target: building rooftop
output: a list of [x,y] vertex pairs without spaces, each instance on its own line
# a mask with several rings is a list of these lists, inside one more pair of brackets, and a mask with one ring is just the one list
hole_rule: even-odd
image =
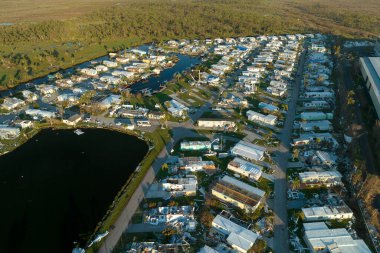
[[335,179],[339,179],[343,176],[337,171],[326,171],[318,172],[312,171],[309,171],[305,172],[299,173],[299,177],[301,180],[302,181],[314,180]]
[[263,157],[264,153],[266,150],[266,148],[243,141],[239,141],[231,150],[232,154],[237,155],[248,158],[248,159],[257,160],[261,160]]
[[236,187],[241,189],[251,194],[256,196],[256,198],[262,198],[265,194],[265,192],[255,187],[249,185],[232,177],[228,176],[224,176],[221,181],[225,182]]
[[326,206],[318,207],[302,208],[302,212],[304,213],[305,217],[316,216],[321,216],[332,215],[348,213],[352,213],[351,209],[347,206],[345,205],[341,205],[343,206]]
[[206,245],[197,252],[199,253],[217,253],[219,252],[210,247]]
[[367,253],[371,252],[368,247],[364,244],[362,240],[354,240],[347,230],[343,228],[333,229],[328,228],[325,223],[321,222],[316,222],[314,223],[304,223],[305,237],[304,235],[305,240],[309,247],[320,250],[324,249],[328,249],[332,252],[343,253]]
[[219,118],[199,118],[198,121],[223,121],[234,122],[234,121],[233,119]]
[[262,171],[262,167],[260,166],[249,162],[237,157],[236,157],[228,164],[238,168],[239,168],[245,171],[253,174],[257,174],[261,175]]
[[[361,64],[366,73],[367,73],[368,77],[372,84],[373,92],[376,98],[376,100],[380,100],[380,57],[362,57],[361,59],[360,57]],[[378,115],[380,115],[380,112],[377,112]]]
[[[223,230],[223,232],[228,234],[228,238],[227,239],[230,244],[232,244],[236,245],[240,248],[247,250],[253,245],[258,237],[258,235],[254,232],[243,227],[235,223],[230,220],[219,215],[217,215],[214,219],[212,224],[217,226],[217,229],[219,229]],[[230,235],[233,234],[232,236]]]

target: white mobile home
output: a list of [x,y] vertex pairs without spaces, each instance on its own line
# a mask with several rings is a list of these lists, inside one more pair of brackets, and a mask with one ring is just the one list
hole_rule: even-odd
[[189,110],[189,108],[184,105],[173,99],[173,100],[166,102],[167,104],[167,109],[170,114],[176,117],[182,117],[187,115]]
[[98,73],[96,69],[86,68],[84,68],[80,70],[81,73],[85,75],[90,76],[92,77],[97,76]]
[[26,114],[33,117],[50,118],[54,118],[56,117],[56,113],[51,111],[47,111],[38,109],[29,109],[25,111]]
[[264,109],[268,111],[275,112],[275,111],[279,111],[279,108],[277,106],[263,102],[260,102],[258,105],[258,106],[260,109]]
[[328,120],[333,119],[333,115],[332,113],[316,112],[303,112],[300,114],[300,118],[305,121],[313,121],[324,120]]
[[318,143],[323,141],[326,142],[331,143],[333,149],[337,148],[339,145],[339,144],[333,136],[329,133],[306,133],[304,134],[300,134],[300,137],[298,138],[293,139],[293,144],[291,145],[298,146],[308,145],[311,143]]
[[235,122],[231,120],[224,119],[210,118],[201,118],[197,120],[198,127],[208,128],[212,128],[227,129],[233,127],[235,127]]
[[245,159],[256,161],[259,161],[263,159],[265,154],[266,148],[247,142],[243,141],[239,141],[231,150],[231,153],[236,156],[241,157]]
[[227,169],[244,176],[255,180],[259,180],[262,174],[262,171],[263,167],[249,162],[240,158],[236,157],[228,164]]
[[114,68],[118,66],[117,62],[109,61],[110,60],[105,60],[104,59],[103,64],[109,68]]
[[274,125],[275,125],[278,117],[270,114],[266,115],[250,110],[249,109],[246,113],[248,120],[255,122],[261,123],[273,126]]
[[206,150],[210,150],[211,148],[211,142],[209,141],[182,141],[180,145],[180,150],[185,151],[189,151]]
[[16,138],[20,135],[20,131],[19,128],[11,127],[10,127],[6,125],[0,125],[0,139],[12,139]]
[[317,172],[311,171],[299,173],[299,178],[302,184],[304,184],[310,186],[322,186],[331,187],[336,185],[340,185],[342,184],[341,180],[342,176],[338,171],[333,170],[331,171],[327,171]]
[[4,98],[3,104],[0,107],[6,110],[12,110],[25,105],[25,102],[22,100],[17,98],[13,98],[8,97]]
[[304,95],[305,98],[320,98],[324,99],[329,98],[334,98],[335,94],[332,92],[305,92]]
[[113,105],[117,105],[121,103],[122,102],[121,97],[120,95],[111,95],[103,99],[99,104],[100,106],[107,109],[113,106]]
[[301,122],[300,125],[300,129],[307,132],[318,130],[321,131],[329,131],[333,129],[332,124],[329,120],[323,120],[319,121],[311,121]]
[[371,251],[362,239],[353,239],[351,234],[344,228],[333,229],[329,229],[324,222],[314,222],[312,223],[303,223],[305,233],[304,240],[311,253],[322,252],[339,252],[362,253],[370,253]]
[[232,247],[240,252],[245,253],[252,247],[259,235],[252,231],[245,228],[222,216],[218,214],[214,219],[212,223],[212,227],[222,234],[227,237],[227,241]]
[[302,208],[303,217],[304,221],[310,222],[319,221],[333,220],[342,219],[352,219],[353,217],[353,213],[351,209],[346,205],[344,204],[345,205],[333,206],[326,206],[316,207]]
[[25,90],[21,91],[21,92],[25,100],[30,102],[38,100],[38,95],[28,90]]
[[96,67],[95,65],[95,70],[98,72],[104,72],[108,71],[108,67],[103,65],[97,65]]
[[330,105],[327,101],[321,100],[312,100],[314,101],[303,102],[303,107],[313,109],[317,109],[321,108],[321,109],[325,108],[329,108],[330,106]]

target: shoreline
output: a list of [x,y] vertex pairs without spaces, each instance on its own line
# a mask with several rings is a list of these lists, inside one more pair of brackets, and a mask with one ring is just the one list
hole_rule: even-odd
[[122,51],[127,49],[136,48],[154,43],[154,41],[145,41],[147,42],[136,43],[128,45],[123,49],[114,51],[109,51],[96,53],[96,54],[88,58],[88,54],[83,56],[83,58],[79,59],[79,60],[72,63],[68,62],[62,66],[56,66],[59,68],[52,71],[43,72],[26,80],[21,81],[17,83],[13,86],[3,85],[5,86],[0,86],[0,92],[5,92],[10,91],[17,88],[22,85],[25,85],[29,83],[45,77],[48,77],[49,75],[53,75],[61,71],[66,71],[69,69],[74,68],[80,65],[91,62],[104,57],[109,56],[110,53],[118,53]]
[[[88,125],[70,126],[63,124],[52,124],[54,125],[39,126],[38,128],[34,128],[27,134],[24,133],[25,138],[10,150],[0,153],[0,157],[14,151],[29,141],[43,130],[50,129],[54,131],[64,130],[87,129],[99,129],[107,131],[115,131],[126,135],[133,136],[146,143],[148,149],[145,155],[131,174],[126,180],[124,184],[120,187],[117,194],[113,196],[113,200],[107,210],[99,221],[95,225],[87,243],[86,248],[90,241],[94,239],[96,235],[109,230],[120,216],[123,211],[128,204],[134,193],[140,186],[146,175],[151,164],[164,147],[166,142],[161,145],[148,137],[145,137],[135,131],[112,127],[92,126]],[[156,147],[160,150],[156,153]]]

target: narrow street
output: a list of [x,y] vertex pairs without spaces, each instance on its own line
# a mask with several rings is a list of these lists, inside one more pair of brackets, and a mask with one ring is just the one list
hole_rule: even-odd
[[[303,76],[303,68],[305,57],[305,53],[303,53],[300,58],[299,66],[296,79],[290,95],[291,99],[289,103],[288,112],[284,126],[279,137],[280,141],[280,145],[274,152],[275,156],[274,160],[279,164],[272,167],[276,171],[273,176],[275,185],[274,188],[275,196],[273,200],[274,212],[275,216],[274,221],[274,227],[273,248],[275,252],[289,252],[288,244],[287,205],[287,185],[286,172],[288,165],[290,142],[296,111],[296,104],[301,83]],[[126,230],[131,219],[139,204],[144,197],[150,185],[154,180],[156,174],[166,160],[174,144],[185,137],[195,137],[200,135],[194,131],[194,122],[206,111],[211,107],[211,98],[194,114],[189,116],[192,118],[188,121],[180,123],[176,122],[168,122],[168,126],[172,131],[172,139],[160,153],[155,161],[149,170],[138,188],[114,225],[108,236],[105,238],[99,251],[101,253],[110,253],[117,243],[120,237]],[[250,138],[257,137],[254,133]]]
[[288,233],[287,198],[287,183],[286,172],[290,155],[289,151],[290,147],[290,138],[292,133],[296,110],[296,104],[301,83],[303,76],[303,67],[305,59],[305,52],[302,53],[300,60],[296,80],[291,95],[291,99],[289,103],[288,112],[282,132],[280,136],[280,145],[275,154],[274,160],[276,161],[278,165],[274,166],[275,171],[274,176],[275,180],[274,189],[275,194],[274,199],[274,239],[274,251],[277,253],[285,253],[289,252],[288,239],[289,238]]
[[[175,144],[180,140],[186,137],[196,137],[200,135],[194,131],[192,131],[194,127],[192,122],[190,120],[183,123],[170,122],[170,129],[172,129],[172,139],[166,145],[159,154],[154,162],[146,174],[144,178],[137,189],[134,193],[110,231],[108,235],[104,240],[98,252],[101,253],[111,253],[113,248],[115,247],[122,234],[125,232],[128,227],[129,223],[137,209],[144,197],[146,192],[151,184],[155,179],[157,173],[162,166],[166,161],[169,155],[171,150]],[[200,113],[210,105],[207,103],[199,109]]]

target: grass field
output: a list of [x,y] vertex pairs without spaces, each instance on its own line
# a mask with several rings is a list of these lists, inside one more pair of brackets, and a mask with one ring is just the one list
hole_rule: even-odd
[[69,19],[88,13],[103,7],[108,7],[113,5],[117,5],[126,1],[110,0],[2,0],[0,3],[0,22],[31,22],[54,19],[62,20]]
[[304,0],[111,0],[0,0],[0,23],[8,23],[12,25],[0,25],[0,89],[6,89],[40,76],[104,55],[108,52],[155,40],[160,41],[175,38],[207,38],[269,34],[300,33],[319,32],[353,38],[372,38],[380,34],[380,0],[338,0],[334,1],[324,0],[308,1]]
[[[106,7],[116,6],[127,6],[136,4],[137,0],[2,0],[0,3],[0,22],[32,22],[46,20],[64,20],[78,17]],[[312,1],[304,0],[274,0],[268,1],[257,0],[249,2],[259,8],[265,5],[279,11],[284,14],[289,15],[303,15],[299,17],[302,20],[307,20],[312,23],[322,24],[323,20],[316,22],[315,18],[324,18],[331,19],[334,15],[336,18],[335,22],[339,23],[339,16],[349,15],[353,13],[359,16],[363,15],[370,19],[375,19],[379,20],[380,16],[380,1],[376,0],[337,0],[333,1],[329,0],[316,0]],[[217,4],[223,3],[224,1],[208,0]],[[245,1],[236,1],[230,1],[238,4]],[[206,2],[204,1],[189,1],[192,2]],[[158,0],[149,2],[160,2]],[[329,14],[330,18],[325,16]]]

